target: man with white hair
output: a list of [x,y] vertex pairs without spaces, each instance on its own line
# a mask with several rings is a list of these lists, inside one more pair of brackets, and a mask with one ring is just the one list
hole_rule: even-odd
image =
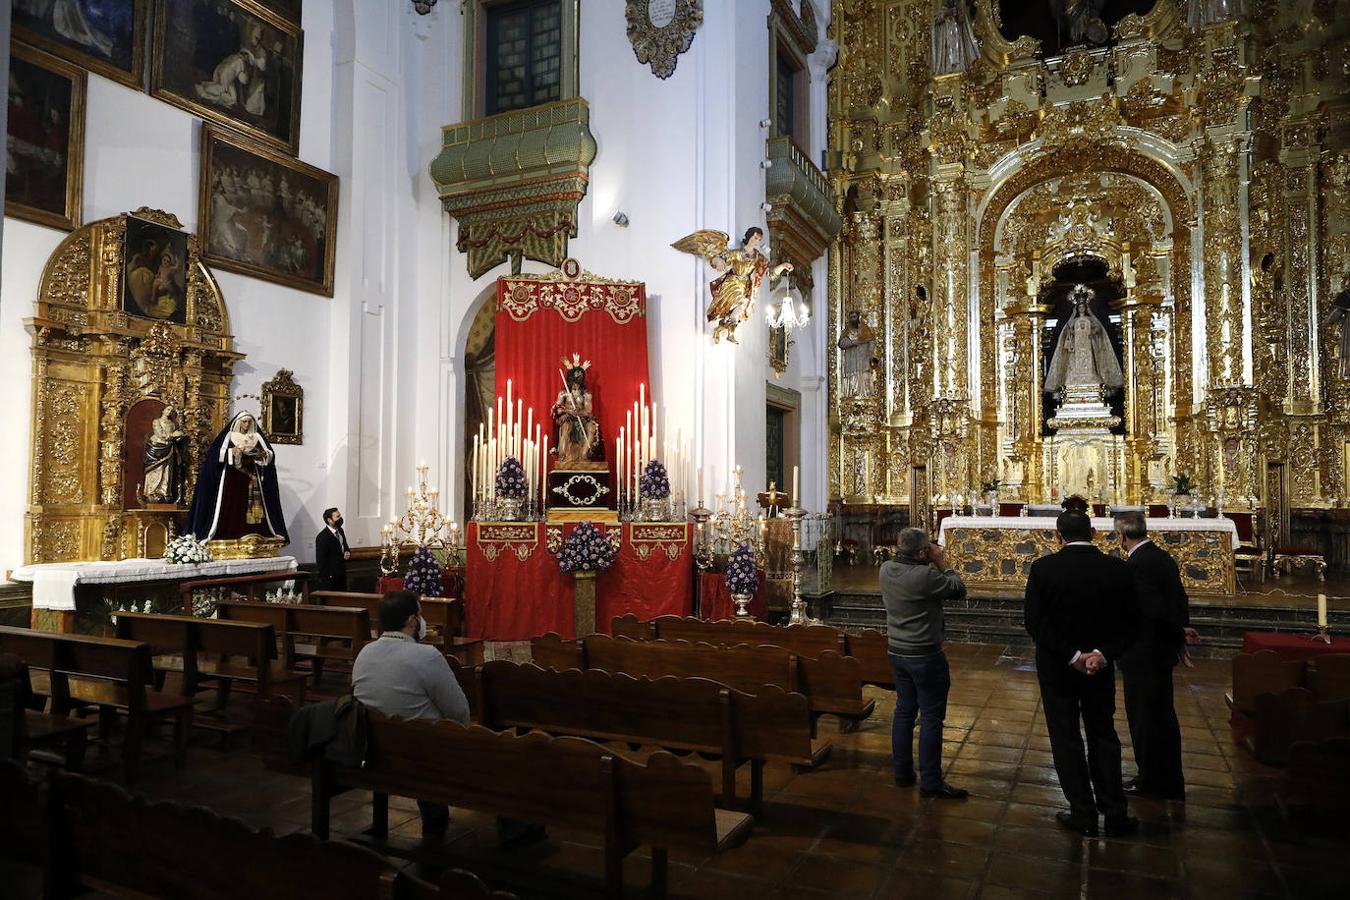
[[922,528],[908,527],[899,533],[895,558],[881,565],[880,584],[887,617],[889,659],[896,683],[896,704],[892,735],[894,775],[897,786],[910,786],[916,782],[913,754],[913,741],[916,713],[920,721],[918,782],[922,796],[946,799],[964,799],[969,792],[946,783],[942,775],[942,736],[950,678],[949,664],[942,648],[944,637],[943,601],[964,599],[967,589],[958,574],[948,564],[944,552]]

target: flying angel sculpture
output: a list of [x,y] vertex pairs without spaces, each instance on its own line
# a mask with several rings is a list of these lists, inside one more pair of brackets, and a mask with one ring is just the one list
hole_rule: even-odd
[[753,311],[755,296],[766,273],[775,278],[793,269],[792,263],[783,262],[771,268],[768,259],[760,249],[764,234],[761,228],[752,225],[745,233],[740,247],[729,247],[729,235],[719,230],[699,230],[673,243],[672,248],[703,258],[718,276],[708,285],[713,298],[706,311],[707,322],[715,323],[713,334],[714,343],[718,343],[725,332],[729,343],[737,343],[736,330],[740,322],[749,319]]

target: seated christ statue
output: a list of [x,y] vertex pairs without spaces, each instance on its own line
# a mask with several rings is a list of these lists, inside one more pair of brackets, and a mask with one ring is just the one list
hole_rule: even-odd
[[591,364],[588,360],[583,364],[575,353],[572,360],[564,359],[564,390],[560,391],[551,409],[551,416],[557,429],[556,458],[558,465],[564,468],[589,468],[586,464],[603,460],[603,446],[599,423],[593,412],[591,392],[586,388],[586,371]]

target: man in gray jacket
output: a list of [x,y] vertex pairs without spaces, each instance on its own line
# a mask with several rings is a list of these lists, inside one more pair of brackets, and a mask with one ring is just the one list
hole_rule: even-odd
[[920,723],[918,782],[922,796],[949,799],[964,799],[968,792],[947,784],[942,776],[942,736],[950,678],[949,665],[942,648],[944,637],[943,601],[963,599],[967,589],[957,573],[948,566],[944,552],[922,528],[910,527],[901,530],[894,559],[881,565],[880,584],[887,617],[889,659],[896,683],[896,705],[892,734],[894,774],[897,786],[910,786],[916,782],[913,754],[913,741],[916,713]]

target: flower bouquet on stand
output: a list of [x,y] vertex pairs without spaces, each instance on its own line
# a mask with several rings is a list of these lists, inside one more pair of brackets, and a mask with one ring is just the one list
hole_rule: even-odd
[[428,546],[420,546],[410,560],[404,582],[404,589],[421,596],[438,597],[443,595],[442,570]]
[[736,605],[736,615],[738,619],[751,618],[747,608],[760,584],[753,556],[748,543],[742,542],[736,548],[731,555],[725,577],[725,584]]
[[668,474],[664,465],[658,460],[653,459],[647,463],[639,481],[640,510],[639,519],[647,522],[668,521],[670,517],[669,502],[671,489]]
[[525,501],[528,491],[525,471],[519,460],[513,456],[508,456],[503,462],[496,473],[495,486],[498,505],[497,516],[501,521],[521,521]]
[[165,549],[163,559],[167,564],[199,565],[213,561],[212,554],[206,542],[198,542],[193,534],[189,533],[178,536],[168,543]]
[[560,570],[574,575],[575,585],[574,612],[576,637],[580,638],[595,632],[595,586],[597,574],[613,565],[617,552],[615,546],[606,535],[591,522],[583,521],[567,536],[558,552]]

